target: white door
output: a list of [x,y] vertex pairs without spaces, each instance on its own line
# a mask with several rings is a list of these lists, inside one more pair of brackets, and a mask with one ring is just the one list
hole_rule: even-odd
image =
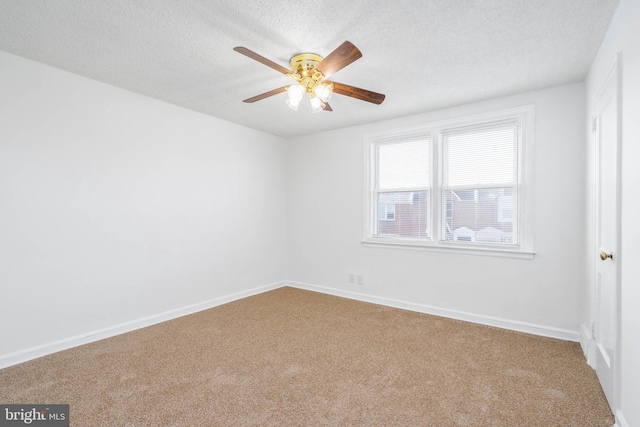
[[615,369],[616,353],[618,305],[618,222],[619,218],[618,175],[618,141],[619,137],[618,114],[618,83],[617,67],[614,66],[595,102],[595,106],[593,127],[596,153],[595,160],[595,246],[593,255],[595,259],[595,275],[593,295],[594,299],[593,310],[595,353],[595,369],[609,403],[614,412]]

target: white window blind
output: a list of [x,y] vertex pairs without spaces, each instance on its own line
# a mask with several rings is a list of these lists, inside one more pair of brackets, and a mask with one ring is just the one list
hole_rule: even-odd
[[512,121],[445,131],[442,134],[442,160],[443,168],[442,197],[444,201],[441,239],[445,241],[468,242],[477,244],[518,245],[518,154],[520,130],[518,121]]
[[398,141],[376,144],[376,154],[375,161],[376,179],[374,191],[376,215],[372,216],[377,219],[375,226],[374,235],[381,237],[388,236],[422,239],[429,238],[431,177],[432,173],[431,148],[431,139],[428,135]]

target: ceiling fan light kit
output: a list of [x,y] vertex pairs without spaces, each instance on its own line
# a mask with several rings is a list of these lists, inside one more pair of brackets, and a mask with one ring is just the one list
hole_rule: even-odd
[[324,110],[328,101],[332,95],[333,87],[331,83],[323,83],[325,76],[315,68],[321,63],[324,58],[319,55],[311,53],[301,53],[293,57],[290,61],[291,74],[289,76],[298,82],[298,84],[289,86],[287,90],[288,94],[288,99],[285,103],[296,112],[305,95],[308,95],[310,107],[312,112],[318,112]]
[[358,59],[363,55],[351,42],[346,41],[325,58],[313,53],[301,53],[292,57],[290,61],[290,69],[281,66],[244,47],[235,47],[234,50],[276,70],[295,80],[297,84],[282,87],[244,100],[243,102],[252,103],[286,91],[288,96],[285,102],[290,108],[297,111],[304,98],[308,98],[308,102],[312,112],[327,111],[333,111],[328,103],[334,93],[355,98],[376,104],[380,104],[384,101],[385,95],[343,84],[326,80],[331,75]]

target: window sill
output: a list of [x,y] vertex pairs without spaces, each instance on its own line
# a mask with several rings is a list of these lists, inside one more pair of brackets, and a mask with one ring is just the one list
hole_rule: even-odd
[[443,243],[437,244],[432,242],[428,242],[413,240],[406,240],[382,238],[364,238],[361,243],[364,247],[372,247],[394,249],[415,250],[455,254],[473,255],[523,259],[534,259],[536,252],[517,249],[499,248],[488,246],[475,245],[472,247],[464,246],[454,243]]

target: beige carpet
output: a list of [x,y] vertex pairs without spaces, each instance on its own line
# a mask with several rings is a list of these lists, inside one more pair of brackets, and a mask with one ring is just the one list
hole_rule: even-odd
[[70,403],[71,426],[536,426],[611,426],[614,421],[593,370],[586,364],[578,344],[497,329],[290,288],[282,288],[182,318],[0,370],[0,403]]

